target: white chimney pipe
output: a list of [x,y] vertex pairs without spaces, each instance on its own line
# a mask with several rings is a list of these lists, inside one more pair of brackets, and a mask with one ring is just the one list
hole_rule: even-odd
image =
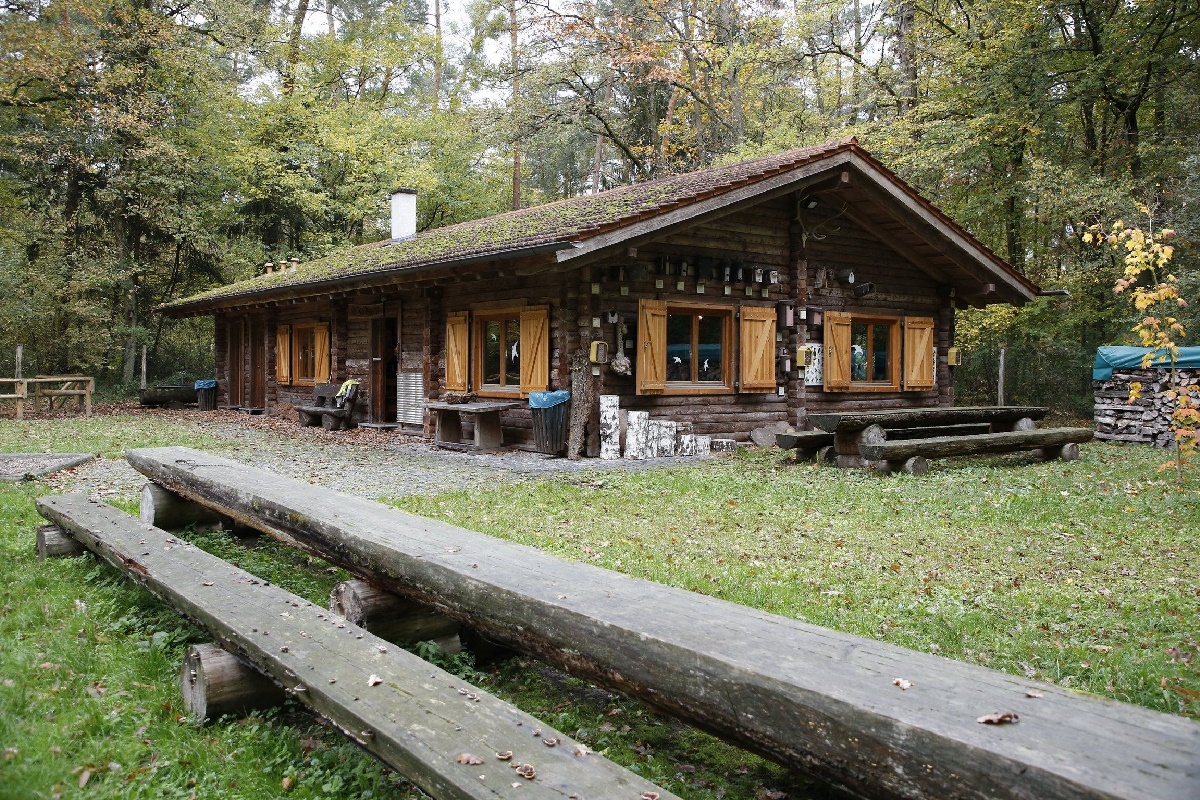
[[391,237],[393,241],[409,238],[416,233],[416,206],[417,194],[416,190],[405,188],[396,188],[391,195]]

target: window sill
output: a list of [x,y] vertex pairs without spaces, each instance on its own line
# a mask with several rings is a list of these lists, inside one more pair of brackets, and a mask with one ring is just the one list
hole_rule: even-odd
[[697,384],[674,384],[668,383],[662,393],[666,395],[730,395],[734,394],[733,388],[724,384],[713,384],[709,385]]
[[522,395],[519,389],[509,389],[496,387],[490,388],[481,388],[475,391],[476,396],[481,397],[511,399],[520,399]]

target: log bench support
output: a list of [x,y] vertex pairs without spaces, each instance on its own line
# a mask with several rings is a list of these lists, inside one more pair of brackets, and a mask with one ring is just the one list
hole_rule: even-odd
[[286,695],[282,688],[234,655],[214,643],[190,646],[184,656],[180,672],[180,689],[186,712],[194,721],[207,724],[227,715],[243,716],[251,711],[275,707],[283,703]]
[[[112,507],[76,494],[39,498],[38,512],[210,633],[222,648],[250,665],[437,800],[563,800],[567,798],[638,798],[650,793],[665,800],[679,798],[585,748],[562,733],[500,699],[317,606]],[[203,652],[196,678],[205,677],[204,714],[211,717],[225,700],[226,689],[243,698],[247,693],[238,680],[209,682],[211,671],[230,665],[210,650],[223,666],[208,663]],[[526,781],[493,754],[510,749],[517,760],[534,765],[536,776]],[[475,754],[483,763],[463,763],[462,754]],[[191,667],[185,666],[181,677],[191,689]],[[541,739],[558,739],[557,747],[546,746]]]
[[[374,585],[447,613],[498,641],[551,662],[576,675],[637,697],[678,717],[857,796],[886,800],[1028,800],[1032,798],[1181,800],[1200,796],[1200,724],[1123,703],[1078,695],[1059,687],[807,624],[681,589],[630,577],[328,490],[187,448],[128,450],[129,463],[151,479],[273,535],[287,534],[307,550],[369,578]],[[1019,713],[1019,725],[981,726],[977,717],[998,711]],[[897,676],[914,684],[905,692],[893,684]]]
[[384,639],[398,643],[432,641],[448,653],[460,653],[459,622],[365,582],[356,579],[338,583],[331,592],[329,607],[332,612]]

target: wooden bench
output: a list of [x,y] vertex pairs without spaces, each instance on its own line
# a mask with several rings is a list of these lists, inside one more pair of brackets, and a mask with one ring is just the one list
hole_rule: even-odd
[[[503,446],[503,436],[499,413],[521,406],[519,402],[505,401],[476,401],[465,403],[429,402],[424,406],[436,413],[434,445],[442,448],[483,452],[494,452]],[[462,418],[464,414],[474,417],[473,442],[462,442]]]
[[889,471],[900,469],[910,472],[921,473],[927,470],[927,463],[914,459],[923,459],[993,453],[1003,453],[1033,450],[1044,460],[1058,458],[1065,460],[1075,460],[1079,458],[1078,444],[1091,441],[1094,432],[1084,428],[1061,427],[1055,428],[1012,431],[962,436],[943,436],[918,439],[864,443],[861,448],[863,459],[876,463],[879,469]]
[[[836,434],[824,431],[823,430],[776,433],[776,445],[783,450],[793,449],[797,450],[796,460],[807,461],[818,455],[821,461],[836,461],[836,452],[832,449]],[[962,436],[980,434],[989,432],[990,425],[983,423],[976,424],[956,424],[937,427],[897,428],[887,430],[888,439],[919,439],[936,436]]]
[[[122,570],[182,614],[206,629],[221,645],[288,690],[295,699],[329,720],[343,733],[437,799],[448,800],[619,798],[657,797],[678,800],[676,796],[583,747],[563,733],[461,679],[307,601],[114,508],[76,494],[39,498],[38,512],[118,570]],[[515,761],[534,764],[534,777],[526,780],[495,754],[511,750]],[[464,754],[473,754],[480,760],[473,764]],[[542,741],[559,740],[553,748]]]
[[[692,592],[630,577],[335,492],[185,447],[127,450],[129,463],[156,483],[273,536],[284,537],[395,594],[439,609],[497,642],[534,655],[586,679],[638,697],[689,722],[860,797],[905,799],[1176,798],[1200,797],[1200,724],[1123,703],[1084,696],[1059,687],[823,628]],[[1019,725],[981,726],[976,718],[997,711],[1019,713]],[[892,683],[897,676],[914,683],[904,692]]]
[[353,427],[353,414],[358,392],[358,382],[351,384],[344,398],[339,398],[340,384],[321,384],[314,386],[313,393],[314,403],[307,406],[295,406],[301,426],[320,426],[331,431]]

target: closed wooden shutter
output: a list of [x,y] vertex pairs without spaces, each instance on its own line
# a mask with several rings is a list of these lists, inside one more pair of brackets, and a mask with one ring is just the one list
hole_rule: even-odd
[[313,339],[314,355],[314,381],[318,383],[327,382],[331,380],[331,359],[330,338],[328,325],[319,325],[314,327]]
[[851,383],[851,315],[843,312],[824,312],[824,389],[831,391],[848,391]]
[[903,324],[903,386],[905,390],[919,390],[930,389],[934,387],[933,337],[934,331],[934,319],[929,317],[905,317]]
[[278,325],[276,335],[276,384],[285,385],[291,383],[291,328],[287,325]]
[[638,394],[663,393],[666,385],[666,366],[667,311],[665,301],[642,299],[639,304],[638,341],[640,348],[636,363],[636,382]]
[[468,377],[469,361],[468,357],[469,331],[469,315],[466,311],[447,314],[445,386],[446,391],[459,392],[468,392]]
[[549,366],[549,313],[547,307],[538,307],[522,311],[520,317],[520,390],[523,397],[534,391],[544,391],[548,388]]
[[740,347],[740,392],[763,392],[774,391],[776,387],[775,341],[777,312],[774,307],[743,306],[740,311],[739,337]]

